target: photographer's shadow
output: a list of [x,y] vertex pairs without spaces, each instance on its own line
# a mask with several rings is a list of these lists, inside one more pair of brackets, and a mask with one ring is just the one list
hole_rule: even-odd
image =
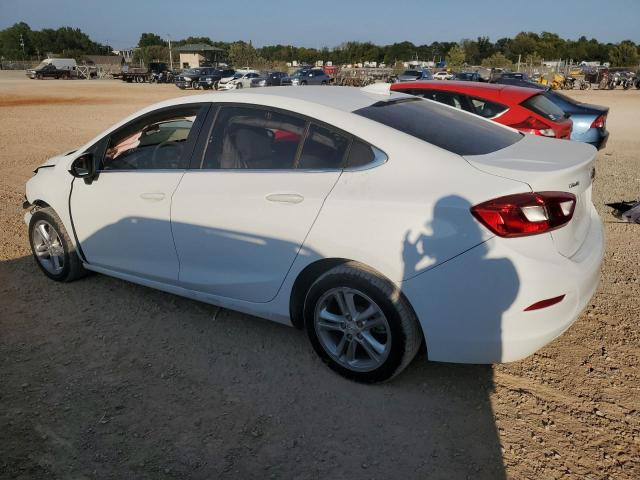
[[[432,217],[421,232],[406,232],[403,247],[404,275],[403,290],[413,290],[412,301],[422,315],[421,322],[426,340],[426,355],[439,360],[456,361],[461,354],[465,362],[478,363],[496,362],[502,359],[502,323],[504,314],[513,304],[519,289],[519,280],[515,267],[509,259],[492,257],[487,241],[490,236],[482,233],[480,225],[468,212],[472,205],[462,197],[452,195],[441,199],[435,204]],[[440,406],[446,424],[451,430],[452,441],[444,440],[441,444],[443,450],[442,455],[451,455],[459,449],[466,452],[466,458],[452,456],[451,460],[479,466],[475,478],[505,478],[499,437],[490,400],[490,394],[493,390],[493,368],[489,365],[462,365],[430,363],[428,367],[421,367],[419,362],[420,375],[431,377],[428,381],[454,385],[446,404]],[[473,411],[465,411],[464,402],[471,399],[475,406]],[[448,473],[464,471],[471,473],[459,464]],[[414,368],[407,371],[407,381],[413,374]]]

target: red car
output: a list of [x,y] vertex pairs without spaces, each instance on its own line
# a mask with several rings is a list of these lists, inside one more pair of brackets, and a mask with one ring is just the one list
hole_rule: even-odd
[[481,116],[511,127],[523,132],[537,135],[562,139],[569,139],[572,127],[572,122],[561,109],[541,94],[540,90],[500,84],[488,84],[458,81],[421,81],[393,84],[390,90],[421,96],[427,99],[437,101]]

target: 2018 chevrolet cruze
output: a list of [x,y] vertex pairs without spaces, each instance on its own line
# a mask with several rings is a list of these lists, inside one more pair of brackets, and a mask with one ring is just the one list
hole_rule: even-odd
[[592,297],[598,282],[603,249],[602,225],[590,200],[595,151],[591,146],[526,135],[468,113],[421,98],[375,89],[309,87],[304,89],[267,89],[185,97],[157,104],[127,118],[77,150],[49,159],[27,183],[25,207],[32,252],[41,270],[53,280],[70,281],[92,271],[303,328],[317,353],[334,370],[360,382],[388,380],[409,364],[423,343],[430,360],[481,363],[513,361],[531,354],[567,329]]

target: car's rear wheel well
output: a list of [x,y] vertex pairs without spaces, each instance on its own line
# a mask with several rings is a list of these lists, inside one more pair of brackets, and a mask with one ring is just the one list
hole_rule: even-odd
[[299,274],[295,281],[291,292],[290,301],[290,315],[292,324],[297,328],[303,328],[304,324],[303,311],[305,297],[313,282],[323,274],[335,267],[349,261],[348,259],[338,258],[327,258],[312,263],[305,267]]
[[[312,285],[321,275],[338,266],[353,261],[345,258],[327,258],[312,263],[305,267],[298,275],[295,281],[291,292],[290,301],[290,316],[292,324],[297,328],[304,328],[304,303],[306,295]],[[360,264],[364,269],[388,282],[393,283],[379,272],[363,264]],[[398,290],[399,294],[406,300],[409,307],[415,315],[416,313],[408,299],[404,296],[403,292]]]

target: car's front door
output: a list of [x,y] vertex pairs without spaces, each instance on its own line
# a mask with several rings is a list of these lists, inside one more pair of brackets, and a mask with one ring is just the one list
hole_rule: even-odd
[[184,173],[197,136],[198,127],[203,120],[209,105],[189,104],[162,109],[138,118],[110,134],[96,160],[99,175],[92,183],[86,183],[81,179],[75,179],[70,200],[70,209],[77,238],[87,262],[93,266],[164,282],[177,282],[179,266],[171,232],[170,215],[171,198]]
[[[350,140],[348,136],[289,113],[260,107],[227,105],[219,108],[204,143],[200,162],[185,174],[174,196],[172,208],[172,227],[180,261],[180,283],[187,288],[231,298],[255,302],[266,302],[274,298],[303,243],[325,199],[339,177]],[[312,254],[303,250],[299,254]]]

